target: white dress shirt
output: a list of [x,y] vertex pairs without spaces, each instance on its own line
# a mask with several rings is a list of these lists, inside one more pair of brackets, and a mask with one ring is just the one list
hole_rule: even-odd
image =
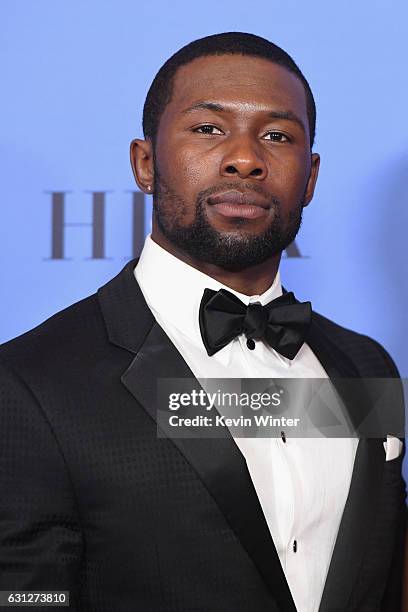
[[[317,612],[322,594],[339,526],[349,489],[358,440],[354,438],[290,438],[286,433],[286,443],[280,438],[233,438],[244,457],[298,612]],[[135,275],[145,299],[155,318],[177,348],[196,378],[327,378],[327,374],[310,348],[305,343],[292,361],[282,356],[261,340],[255,341],[255,350],[248,350],[244,333],[212,356],[208,355],[203,344],[199,327],[199,308],[204,289],[226,289],[238,297],[245,304],[260,302],[263,306],[282,294],[279,271],[270,287],[261,295],[248,296],[235,291],[179,260],[154,242],[149,235],[146,239],[140,259],[135,269]]]

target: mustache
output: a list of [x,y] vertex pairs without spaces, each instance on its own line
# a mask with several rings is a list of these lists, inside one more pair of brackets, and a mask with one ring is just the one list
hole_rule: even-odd
[[[256,183],[241,181],[227,181],[207,188],[198,192],[195,201],[197,208],[203,209],[207,199],[214,195],[230,190],[243,191],[241,190],[253,191],[261,195],[268,202],[275,207],[281,208],[281,201],[275,194],[268,192],[260,185]],[[160,174],[159,169],[155,166],[154,173],[154,183],[153,204],[157,204],[159,197],[165,195],[161,192],[166,192],[167,197],[177,198],[177,194],[170,188]]]
[[243,191],[241,190],[253,191],[263,196],[265,200],[272,203],[273,205],[278,206],[281,204],[280,200],[273,194],[267,192],[259,185],[251,183],[239,182],[225,182],[221,184],[212,186],[199,192],[197,196],[197,201],[200,205],[204,204],[207,199],[212,196],[230,190]]

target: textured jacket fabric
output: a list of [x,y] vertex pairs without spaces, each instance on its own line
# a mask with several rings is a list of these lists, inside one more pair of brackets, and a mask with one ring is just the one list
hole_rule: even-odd
[[[0,589],[70,591],[70,610],[92,612],[293,612],[295,607],[243,457],[232,439],[180,439],[158,438],[155,417],[157,377],[194,378],[187,365],[153,317],[133,276],[134,260],[95,294],[67,308],[36,328],[0,347]],[[405,484],[401,472],[403,454],[386,463],[382,440],[360,438],[349,495],[346,503],[319,612],[399,612],[404,542],[407,516]],[[308,343],[333,380],[350,377],[398,377],[398,372],[385,350],[375,341],[341,327],[315,313]]]

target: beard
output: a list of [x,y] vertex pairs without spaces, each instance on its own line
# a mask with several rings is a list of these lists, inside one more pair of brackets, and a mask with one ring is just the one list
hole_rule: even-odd
[[[273,256],[280,254],[293,242],[301,226],[304,197],[300,203],[289,213],[287,223],[282,222],[282,204],[275,196],[269,196],[270,205],[273,210],[272,220],[267,228],[260,234],[252,234],[239,228],[247,223],[247,219],[237,218],[237,229],[229,231],[218,231],[210,223],[206,214],[206,199],[220,188],[211,188],[198,193],[195,204],[196,215],[192,223],[186,226],[182,221],[188,214],[188,207],[183,199],[165,183],[159,174],[156,166],[155,171],[153,206],[153,215],[162,234],[177,248],[195,260],[217,266],[228,271],[238,271],[264,262]],[[257,185],[240,183],[239,187],[264,193]],[[237,189],[237,183],[222,184],[225,189]]]

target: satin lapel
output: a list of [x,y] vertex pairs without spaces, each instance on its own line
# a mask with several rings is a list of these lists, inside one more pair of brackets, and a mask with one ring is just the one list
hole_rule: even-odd
[[[281,611],[286,612],[297,612],[271,536],[243,456],[228,432],[228,437],[220,439],[210,438],[202,439],[170,438],[175,445],[191,465],[215,501],[269,588]],[[184,360],[163,330],[155,321],[145,301],[133,274],[135,260],[127,265],[119,275],[98,291],[110,341],[135,353],[135,357],[121,378],[124,385],[151,417],[157,423],[157,378],[186,378],[182,392],[201,388]]]
[[[343,401],[349,417],[356,431],[358,430],[369,414],[371,409],[371,404],[369,396],[364,390],[364,386],[357,381],[359,375],[353,363],[346,354],[337,347],[327,336],[324,331],[313,317],[311,328],[306,342],[318,358]],[[354,384],[350,384],[350,379],[356,379]]]
[[[350,488],[341,521],[320,605],[319,612],[333,612],[345,610],[367,550],[367,541],[375,516],[379,491],[381,486],[384,463],[384,451],[381,439],[371,438],[360,438],[355,459]],[[353,423],[358,427],[369,410],[370,407],[362,386],[360,397],[352,396],[347,388],[347,380],[342,382],[342,378],[348,379],[358,377],[358,373],[350,359],[329,338],[314,319],[307,342],[322,364],[344,402]]]
[[384,462],[384,450],[380,439],[361,439],[358,446],[349,494],[346,503],[336,541],[320,606],[318,612],[333,612],[346,610],[348,602],[363,562],[363,557],[367,552],[367,543],[376,512],[378,496],[382,481]]

